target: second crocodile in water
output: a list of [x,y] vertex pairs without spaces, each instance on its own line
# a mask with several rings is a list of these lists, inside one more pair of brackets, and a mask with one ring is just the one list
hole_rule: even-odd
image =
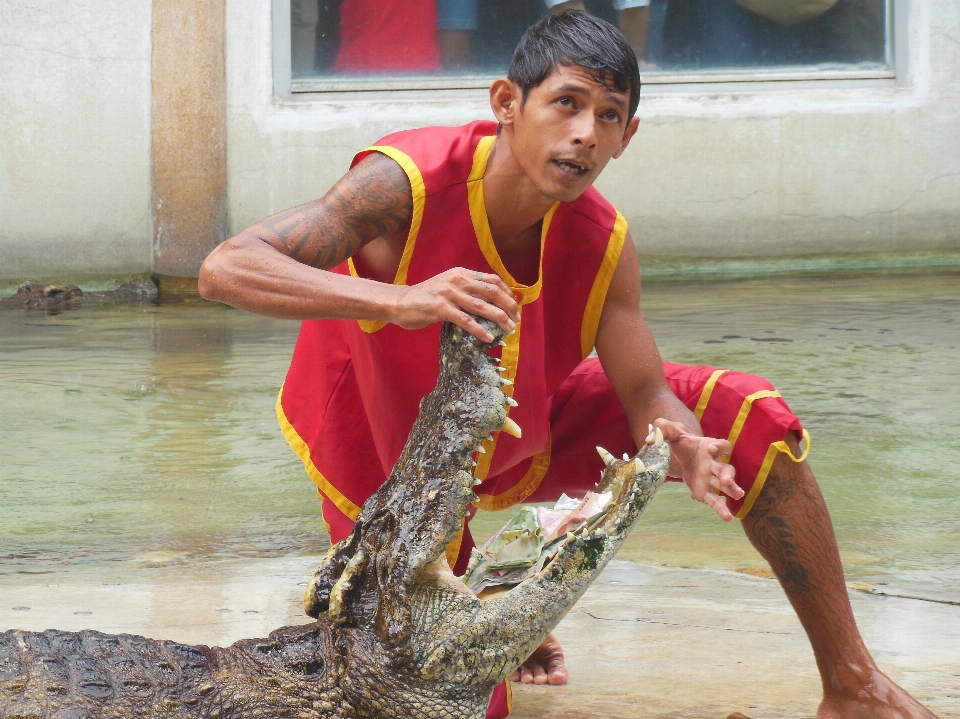
[[[0,718],[96,719],[104,717],[210,718],[292,717],[326,719],[483,719],[492,690],[533,652],[604,568],[665,478],[670,457],[662,439],[644,446],[637,457],[618,460],[608,456],[597,492],[611,492],[612,500],[603,511],[560,539],[545,565],[512,588],[480,599],[449,569],[444,551],[457,536],[474,494],[473,457],[481,442],[505,425],[508,401],[489,345],[449,323],[441,332],[440,376],[436,387],[424,400],[404,450],[387,482],[365,503],[351,535],[331,549],[309,585],[304,603],[315,623],[278,629],[265,639],[242,640],[226,648],[188,645],[124,634],[8,631],[0,634]],[[500,329],[485,322],[498,342]]]

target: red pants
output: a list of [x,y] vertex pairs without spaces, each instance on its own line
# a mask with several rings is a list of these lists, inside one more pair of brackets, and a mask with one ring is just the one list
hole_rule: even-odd
[[[555,501],[562,492],[577,497],[594,488],[601,466],[595,447],[603,446],[615,456],[638,450],[631,436],[626,415],[597,359],[586,359],[560,386],[551,400],[551,445],[548,452],[500,475],[486,479],[479,489],[485,508],[500,509],[520,501],[537,502]],[[731,511],[741,520],[750,511],[778,454],[784,452],[796,461],[784,441],[789,431],[806,434],[800,422],[768,381],[751,375],[709,367],[663,363],[667,379],[672,391],[699,419],[705,436],[726,439],[734,446],[729,461],[736,469],[736,480],[746,493],[741,500],[726,499]],[[501,684],[494,693],[486,719],[501,719],[509,714],[509,688]],[[462,574],[474,543],[467,529],[460,547],[455,570]],[[344,538],[349,530],[339,522],[340,531],[331,531],[333,542]],[[329,500],[324,500],[324,515],[341,514]]]
[[[783,442],[789,431],[804,432],[799,420],[766,380],[739,372],[717,370],[711,367],[663,363],[671,390],[699,419],[705,436],[727,439],[734,445],[729,461],[735,468],[737,482],[746,493],[740,501],[727,497],[728,507],[741,519],[749,512],[761,490],[777,453],[790,451]],[[551,407],[551,449],[548,467],[533,487],[523,488],[521,492],[529,502],[555,501],[561,493],[579,497],[594,487],[600,467],[595,447],[603,446],[615,456],[636,452],[624,411],[597,359],[586,359],[555,392]],[[487,719],[501,719],[510,713],[508,693],[497,688],[488,710]],[[466,560],[473,545],[472,538],[464,537],[457,565]]]

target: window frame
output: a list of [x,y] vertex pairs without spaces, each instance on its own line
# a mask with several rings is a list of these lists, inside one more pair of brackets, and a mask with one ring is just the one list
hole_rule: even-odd
[[[886,0],[886,67],[873,69],[852,67],[848,69],[805,69],[801,67],[765,68],[758,70],[708,70],[697,72],[642,73],[643,86],[659,86],[664,90],[703,87],[713,90],[727,88],[734,91],[765,85],[775,88],[802,85],[821,87],[828,85],[904,85],[907,80],[909,0]],[[356,98],[381,96],[386,93],[395,98],[410,94],[437,93],[487,89],[498,75],[477,75],[345,78],[327,77],[294,80],[292,73],[291,0],[272,0],[274,92],[278,99],[291,100]]]

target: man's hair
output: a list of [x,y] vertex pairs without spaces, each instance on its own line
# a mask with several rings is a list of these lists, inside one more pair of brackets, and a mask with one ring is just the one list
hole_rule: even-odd
[[524,103],[532,89],[540,85],[559,66],[582,66],[600,83],[619,92],[629,92],[630,96],[628,121],[634,116],[638,106],[641,83],[637,58],[633,49],[621,32],[609,23],[580,10],[569,10],[560,13],[549,14],[527,29],[521,39],[513,56],[508,72],[508,78],[522,90]]

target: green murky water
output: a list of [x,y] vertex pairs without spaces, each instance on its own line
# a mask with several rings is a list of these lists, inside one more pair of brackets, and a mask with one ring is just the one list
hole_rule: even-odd
[[[321,553],[326,543],[312,484],[278,432],[273,407],[296,335],[297,324],[255,317],[224,307],[200,303],[141,307],[104,307],[50,314],[0,311],[0,585],[25,573],[101,572],[210,564],[212,572],[218,559]],[[888,585],[887,590],[960,601],[960,316],[960,274],[870,275],[735,281],[651,282],[645,288],[644,310],[666,359],[734,368],[762,374],[778,387],[813,435],[812,464],[830,505],[849,578]],[[736,525],[723,525],[675,485],[666,487],[620,557],[691,567],[765,568]],[[503,517],[480,516],[477,535],[492,531]]]

